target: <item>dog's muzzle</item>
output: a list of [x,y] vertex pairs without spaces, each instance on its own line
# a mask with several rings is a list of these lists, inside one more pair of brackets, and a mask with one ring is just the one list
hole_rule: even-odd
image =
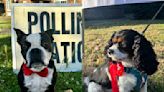
[[114,50],[110,49],[108,49],[108,53],[111,54],[115,53],[114,52]]
[[35,48],[31,50],[30,53],[30,67],[34,68],[38,68],[44,66],[44,63],[42,57],[43,59],[42,52],[40,49],[36,48]]

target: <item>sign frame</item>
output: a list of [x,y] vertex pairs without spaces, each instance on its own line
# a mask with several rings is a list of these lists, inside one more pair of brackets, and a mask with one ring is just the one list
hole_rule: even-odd
[[[13,72],[18,73],[17,64],[16,57],[16,53],[15,55],[16,51],[16,44],[15,46],[16,39],[13,37],[16,37],[16,35],[13,29],[14,26],[15,28],[14,17],[14,8],[17,7],[62,7],[60,8],[65,7],[81,7],[82,10],[82,8],[81,4],[62,4],[48,3],[44,4],[46,3],[36,3],[38,4],[34,3],[29,3],[31,4],[27,3],[29,4],[12,4],[12,10],[11,15],[12,13],[11,20],[12,18],[11,23],[12,24],[11,31],[11,35],[12,49],[12,58],[13,68]],[[81,15],[82,19],[81,22],[82,20],[81,26],[81,30],[82,44],[82,48],[81,55],[82,53],[83,55],[84,50],[84,43],[83,45],[84,41],[84,36],[83,38],[84,32],[83,18],[83,14],[81,9]],[[77,72],[82,70],[82,63],[81,61],[81,68],[80,70],[66,71],[58,71],[61,72]],[[82,55],[81,60],[82,61],[83,57],[84,56]]]

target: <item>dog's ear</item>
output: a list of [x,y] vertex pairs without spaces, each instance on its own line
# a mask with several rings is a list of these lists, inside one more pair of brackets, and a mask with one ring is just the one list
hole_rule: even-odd
[[55,40],[54,39],[52,35],[53,35],[54,29],[50,29],[44,32],[51,38],[51,41]]
[[21,39],[27,35],[22,31],[20,29],[14,28],[13,28],[15,31],[17,35],[17,42],[20,44]]
[[132,58],[135,63],[135,64],[138,68],[139,70],[143,71],[149,75],[152,75],[157,70],[158,66],[159,63],[158,63],[156,59],[156,55],[152,47],[152,44],[142,35],[137,35],[136,37],[135,35],[134,42],[132,49],[133,47],[134,51],[134,56]]

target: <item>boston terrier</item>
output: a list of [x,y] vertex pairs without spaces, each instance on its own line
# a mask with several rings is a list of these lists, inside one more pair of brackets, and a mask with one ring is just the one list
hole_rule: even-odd
[[57,75],[56,70],[52,56],[53,46],[52,48],[53,36],[52,38],[53,31],[52,29],[39,33],[30,34],[26,34],[22,31],[19,29],[14,28],[15,32],[16,30],[17,37],[17,41],[21,48],[21,53],[24,59],[24,61],[18,74],[18,83],[22,92],[54,92],[56,81]]

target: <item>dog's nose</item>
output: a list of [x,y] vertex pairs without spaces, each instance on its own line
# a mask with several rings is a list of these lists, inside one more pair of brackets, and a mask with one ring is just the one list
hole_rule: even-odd
[[36,63],[37,62],[41,63],[42,61],[42,51],[41,50],[37,48],[33,48],[30,53],[30,61],[34,63],[35,62]]
[[108,51],[109,54],[113,54],[114,52],[114,50],[110,49]]
[[31,50],[30,55],[30,56],[32,59],[41,58],[41,50],[37,48],[35,48]]
[[36,49],[32,49],[31,52],[32,53],[33,53],[37,54],[41,52],[40,49],[34,48]]

